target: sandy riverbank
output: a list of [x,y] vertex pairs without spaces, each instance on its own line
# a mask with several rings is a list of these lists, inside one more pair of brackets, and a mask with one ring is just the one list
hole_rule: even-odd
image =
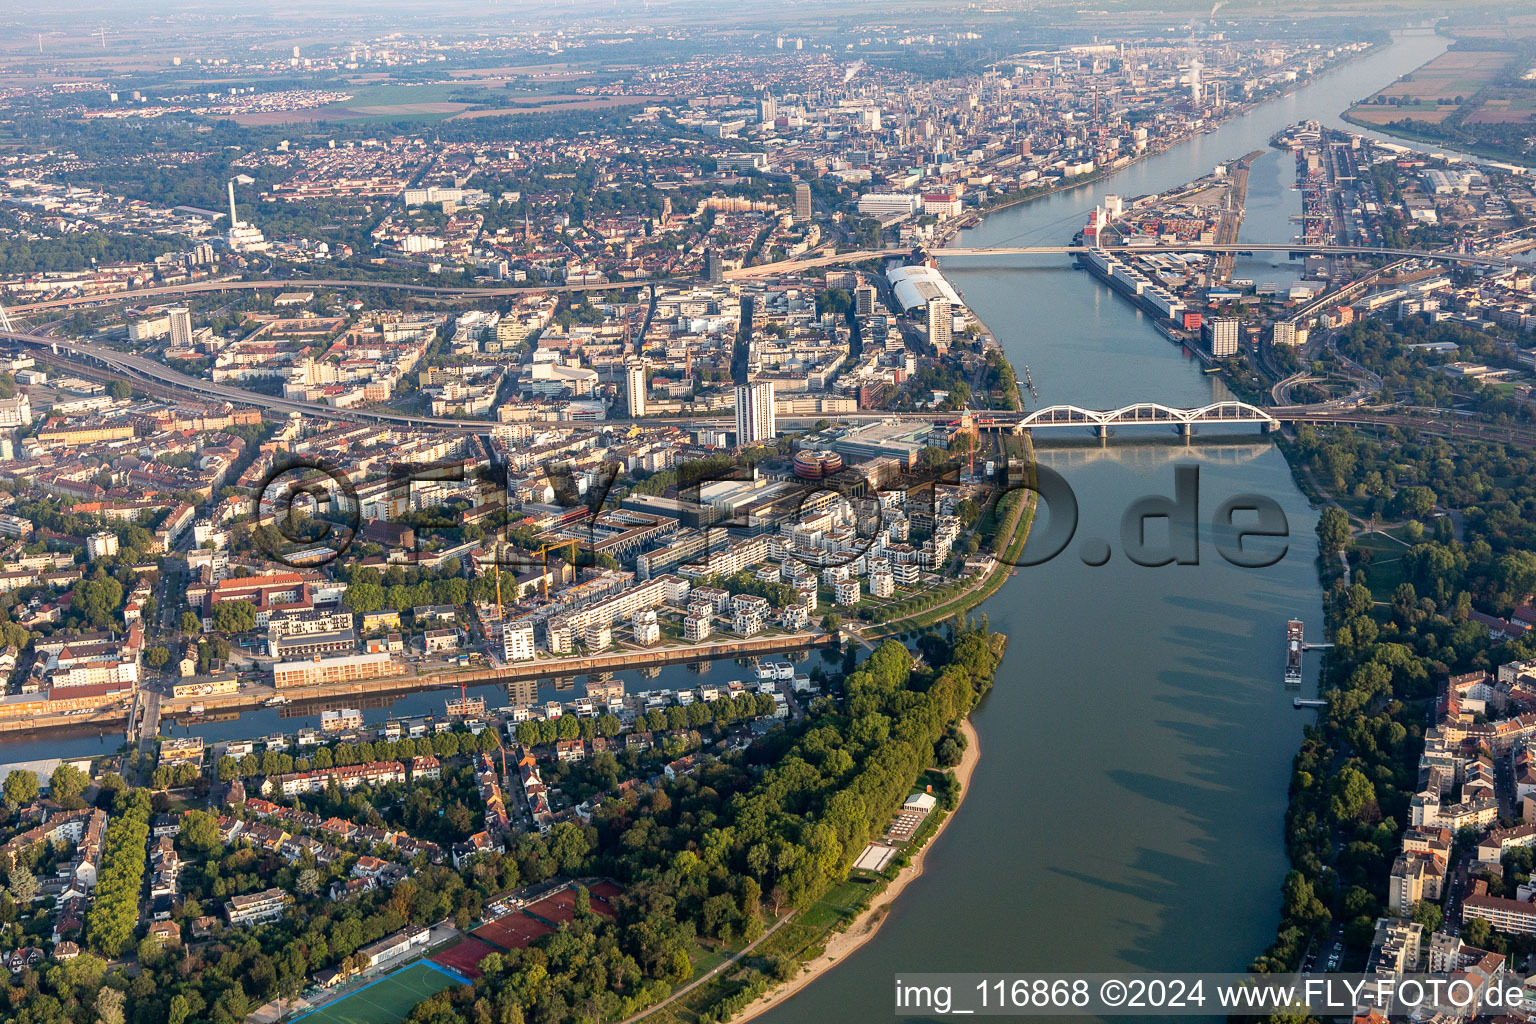
[[795,979],[768,992],[731,1019],[733,1024],[750,1020],[787,1000],[845,959],[874,937],[885,920],[890,907],[909,884],[922,875],[926,854],[958,814],[970,787],[970,779],[981,753],[978,736],[970,720],[966,719],[960,727],[968,742],[960,764],[954,770],[961,789],[955,809],[949,813],[922,850],[918,851],[873,903],[856,917],[847,929],[832,936],[821,956],[806,965]]

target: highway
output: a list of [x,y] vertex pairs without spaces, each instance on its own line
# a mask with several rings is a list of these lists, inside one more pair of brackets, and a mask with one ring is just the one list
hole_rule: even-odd
[[[337,407],[319,403],[268,395],[187,375],[149,358],[86,342],[11,331],[0,331],[0,338],[51,351],[54,362],[64,362],[85,377],[97,376],[104,380],[125,379],[147,391],[174,397],[232,402],[236,404],[343,421],[441,428],[475,433],[489,431],[496,422]],[[639,426],[734,426],[734,415],[707,414],[697,416],[610,418],[598,422],[616,427]],[[951,421],[958,414],[926,413],[855,412],[836,415],[838,421],[869,422],[897,417],[921,421]],[[782,423],[811,424],[830,417],[823,414],[776,417]],[[574,426],[577,421],[548,418],[516,421],[524,424]],[[998,413],[998,417],[1018,417],[1016,413]]]
[[[147,358],[83,342],[41,337],[18,332],[0,332],[1,338],[41,347],[57,346],[58,351],[76,356],[69,364],[86,372],[112,373],[172,396],[212,399],[342,421],[450,429],[471,433],[486,432],[496,424],[491,422],[330,407],[326,405],[266,395],[190,377]],[[1373,408],[1348,408],[1346,403],[1336,400],[1319,404],[1265,407],[1262,411],[1282,423],[1343,424],[1362,426],[1385,426],[1492,441],[1503,441],[1536,447],[1536,430],[1514,428],[1400,410]],[[779,417],[781,422],[808,424],[826,418],[847,422],[870,422],[894,419],[920,423],[947,423],[957,418],[954,413],[869,411],[828,416]],[[613,426],[728,426],[734,420],[724,416],[617,418],[599,422]],[[980,420],[1000,426],[1015,425],[1032,414],[1023,412],[973,410]],[[535,420],[536,424],[575,426],[575,421]]]
[[237,291],[339,289],[357,288],[404,292],[443,298],[492,298],[543,293],[610,292],[648,287],[655,283],[694,281],[690,278],[649,279],[596,284],[490,286],[437,286],[363,279],[324,279],[290,278],[281,280],[263,280],[251,281],[224,279],[152,287],[72,297],[8,306],[5,310],[13,316],[23,316],[42,311],[72,308],[100,303],[171,297],[180,295]]
[[[1204,252],[1218,253],[1283,252],[1313,255],[1352,255],[1426,259],[1494,267],[1532,266],[1530,262],[1501,255],[1369,246],[1324,245],[1297,243],[1234,242],[1221,243],[1182,242],[1147,245],[1118,244],[1095,247],[1076,245],[1048,246],[948,247],[929,251],[927,255],[938,258],[1055,255],[1080,255],[1096,248],[1116,254],[1181,253]],[[729,270],[724,275],[727,280],[741,280],[787,273],[805,269],[910,255],[910,249],[866,249],[782,261]]]
[[[246,281],[222,279],[61,298],[5,307],[9,315],[19,316],[113,302],[128,302],[185,295],[241,291],[331,289],[375,289],[451,299],[491,299],[536,293],[607,292],[642,288],[657,284],[698,284],[698,277],[679,276],[663,278],[593,284],[493,286],[443,286],[364,279],[331,278]],[[1102,246],[1105,252],[1118,253],[1210,252],[1215,253],[1264,252],[1293,252],[1303,254],[1382,256],[1429,259],[1494,267],[1531,266],[1526,262],[1500,255],[1459,253],[1396,248],[1242,242],[1219,243],[1188,242],[1134,246],[1119,244]],[[725,280],[745,280],[843,264],[911,256],[911,249],[882,248],[820,254],[724,271]],[[1085,245],[1004,247],[952,247],[933,250],[927,254],[938,258],[1079,255],[1091,249]]]

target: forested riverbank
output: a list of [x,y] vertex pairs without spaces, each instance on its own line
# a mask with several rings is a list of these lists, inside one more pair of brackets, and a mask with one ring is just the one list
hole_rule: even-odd
[[[1292,868],[1283,886],[1282,918],[1274,944],[1253,962],[1258,971],[1289,972],[1336,934],[1343,941],[1343,969],[1359,969],[1368,953],[1377,917],[1386,911],[1390,870],[1410,818],[1409,803],[1419,784],[1419,760],[1440,684],[1448,677],[1536,656],[1536,638],[1498,639],[1474,614],[1506,615],[1536,588],[1536,491],[1532,454],[1507,446],[1385,431],[1375,437],[1343,426],[1322,431],[1304,427],[1284,451],[1315,499],[1328,505],[1318,520],[1319,578],[1327,590],[1328,666],[1322,696],[1328,700],[1294,760],[1285,835]],[[1499,952],[1536,950],[1530,937],[1509,940],[1480,930],[1478,944]],[[1406,911],[1430,931],[1442,923],[1439,903],[1424,901]],[[1529,867],[1506,878],[1506,883],[1523,881]]]

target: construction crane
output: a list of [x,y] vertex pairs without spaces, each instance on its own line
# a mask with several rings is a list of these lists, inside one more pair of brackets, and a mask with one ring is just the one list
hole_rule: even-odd
[[567,547],[571,548],[571,556],[569,560],[574,564],[579,543],[578,538],[570,538],[563,541],[543,545],[534,553],[539,557],[544,571],[541,577],[542,596],[547,601],[549,596],[548,585],[548,552],[552,550],[558,551]]

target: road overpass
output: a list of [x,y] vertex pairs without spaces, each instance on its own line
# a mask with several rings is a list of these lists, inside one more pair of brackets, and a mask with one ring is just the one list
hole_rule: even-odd
[[[52,299],[6,306],[8,313],[20,316],[108,303],[160,299],[188,295],[248,291],[276,291],[302,289],[375,289],[450,300],[496,299],[538,293],[614,292],[667,284],[699,284],[698,276],[674,276],[650,279],[589,284],[555,284],[508,286],[453,286],[352,278],[295,278],[279,280],[210,280]],[[1285,252],[1306,255],[1374,256],[1428,259],[1492,267],[1532,266],[1508,256],[1396,248],[1241,242],[1225,243],[1191,243],[1102,246],[1103,251],[1116,254]],[[910,257],[911,249],[862,249],[836,253],[823,253],[725,271],[726,280],[739,281],[885,258],[889,259]],[[950,247],[932,250],[928,255],[944,258],[1081,255],[1094,247],[1075,245],[1036,246]]]
[[[342,421],[476,432],[484,432],[497,425],[495,421],[444,417],[367,409],[342,408],[321,403],[264,394],[184,374],[155,360],[91,343],[0,329],[0,338],[46,351],[54,361],[68,365],[73,373],[103,381],[124,380],[146,391],[174,398],[210,400]],[[780,423],[808,424],[831,418],[851,422],[872,422],[895,418],[921,422],[951,422],[958,417],[953,413],[899,413],[869,411],[838,414],[778,415]],[[709,414],[631,418],[610,418],[594,422],[612,426],[733,427],[733,415]],[[979,413],[983,427],[1011,429],[1018,415],[1010,413]],[[575,426],[588,421],[543,418],[515,421],[529,425]],[[996,423],[991,422],[993,416],[1004,417]]]
[[[1358,426],[1391,426],[1420,432],[1536,446],[1536,430],[1373,407],[1349,407],[1339,402],[1259,408],[1242,402],[1224,402],[1193,409],[1180,409],[1155,403],[1138,403],[1111,410],[1092,410],[1061,404],[1030,412],[976,410],[972,414],[981,430],[996,431],[1085,428],[1105,438],[1112,427],[1169,426],[1188,437],[1198,425],[1256,425],[1272,431],[1278,424],[1340,424]],[[262,394],[185,375],[152,359],[84,342],[0,330],[0,338],[45,349],[76,372],[105,381],[122,378],[149,392],[172,398],[211,400],[332,420],[482,433],[497,425],[491,421],[438,417],[364,409],[344,409],[317,403]],[[954,424],[957,413],[866,411],[846,414],[778,417],[785,424],[809,424],[825,419],[855,423],[897,420],[920,424]],[[613,427],[729,427],[735,421],[728,416],[706,414],[697,416],[616,418],[596,422]],[[585,421],[543,419],[520,422],[542,425],[574,427]]]
[[[1531,266],[1531,261],[1522,261],[1506,255],[1428,250],[1377,246],[1349,246],[1296,243],[1261,243],[1237,241],[1229,243],[1203,243],[1193,242],[1092,246],[1075,245],[1031,246],[947,247],[927,251],[926,255],[941,258],[1082,255],[1094,249],[1117,255],[1168,253],[1216,253],[1284,252],[1305,255],[1370,256],[1426,259],[1493,267]],[[826,253],[725,271],[728,280],[743,280],[829,266],[886,258],[899,258],[911,255],[911,249],[865,249],[838,253]]]
[[37,313],[112,302],[133,301],[188,295],[245,291],[335,289],[371,289],[409,293],[431,298],[460,299],[496,298],[545,293],[611,292],[650,287],[654,284],[687,282],[694,278],[678,277],[612,282],[601,284],[560,284],[509,286],[441,286],[379,280],[336,278],[319,279],[299,278],[280,280],[245,280],[223,279],[156,286],[115,292],[76,296],[7,306],[5,311],[14,316],[27,316]]

